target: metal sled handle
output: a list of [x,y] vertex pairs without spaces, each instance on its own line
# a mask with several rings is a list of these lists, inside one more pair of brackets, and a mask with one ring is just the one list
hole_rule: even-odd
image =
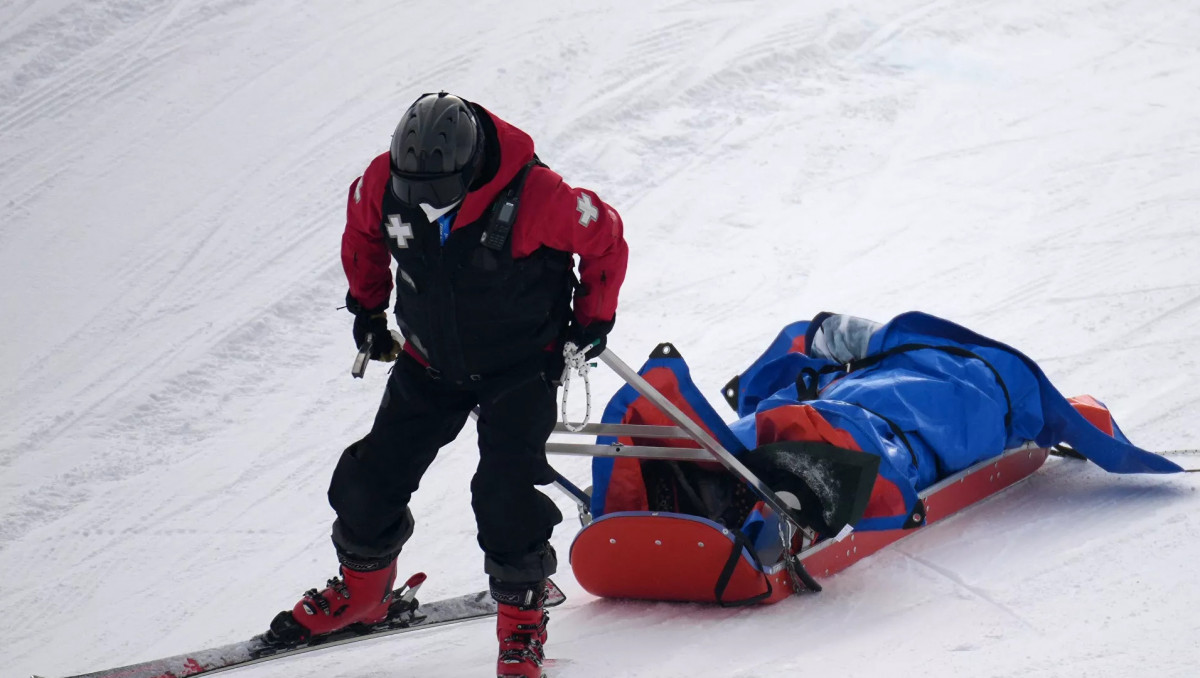
[[757,496],[793,529],[813,538],[815,534],[809,529],[797,523],[784,502],[748,468],[709,435],[706,431],[614,353],[607,349],[597,356],[640,394],[656,406],[678,427],[732,473],[750,486]]

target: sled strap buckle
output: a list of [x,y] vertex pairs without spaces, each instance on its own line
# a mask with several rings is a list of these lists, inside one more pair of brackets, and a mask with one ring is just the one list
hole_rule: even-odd
[[815,593],[822,592],[822,587],[811,575],[800,560],[799,552],[804,550],[811,542],[815,536],[807,528],[801,532],[801,548],[793,553],[793,545],[796,534],[796,530],[786,521],[780,521],[779,528],[779,535],[782,543],[784,564],[792,585],[793,592],[798,594],[804,591]]

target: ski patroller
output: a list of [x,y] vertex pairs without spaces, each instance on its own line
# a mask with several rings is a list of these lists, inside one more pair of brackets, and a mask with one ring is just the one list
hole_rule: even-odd
[[[393,593],[395,601],[386,621],[366,628],[350,629],[318,638],[307,644],[289,647],[272,644],[264,633],[248,640],[131,665],[65,677],[70,678],[182,678],[189,676],[206,675],[351,643],[494,616],[498,607],[487,590],[428,603],[419,603],[414,596],[426,577],[419,572]],[[557,606],[565,602],[565,595],[552,581],[547,580],[547,607]]]

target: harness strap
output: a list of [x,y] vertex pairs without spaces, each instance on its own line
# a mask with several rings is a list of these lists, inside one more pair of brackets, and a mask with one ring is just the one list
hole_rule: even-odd
[[500,251],[504,248],[517,217],[524,184],[532,167],[537,166],[546,166],[536,156],[523,167],[502,191],[498,199],[493,202],[489,223],[481,237],[481,244],[485,247],[494,251]]
[[915,451],[906,433],[900,427],[897,423],[890,418],[857,402],[853,402],[849,403],[857,406],[868,413],[875,416],[885,422],[894,436],[896,436],[909,452],[914,468],[920,468],[919,460]]
[[[714,592],[717,603],[724,607],[736,607],[745,606],[757,603],[773,595],[773,586],[768,576],[765,572],[761,561],[753,546],[741,530],[731,530],[733,541],[731,552],[717,580]],[[725,591],[740,560],[743,548],[748,552],[752,561],[762,576],[766,588],[763,592],[743,599],[728,601],[724,599]]]

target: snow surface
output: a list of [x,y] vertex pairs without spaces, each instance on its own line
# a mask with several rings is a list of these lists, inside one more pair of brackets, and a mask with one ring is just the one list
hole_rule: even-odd
[[[263,630],[273,614],[334,573],[325,485],[340,450],[367,430],[387,375],[376,363],[361,382],[347,376],[353,352],[338,253],[347,185],[386,144],[401,111],[420,93],[443,88],[478,101],[533,134],[543,159],[574,183],[593,188],[623,212],[632,254],[612,348],[634,364],[659,340],[676,342],[708,395],[754,358],[783,324],[827,309],[883,320],[912,308],[941,315],[1025,350],[1064,391],[1104,398],[1134,441],[1154,450],[1199,447],[1200,379],[1200,5],[1193,0],[808,0],[647,0],[582,3],[281,0],[6,0],[0,7],[0,639],[3,677],[79,673],[235,640]],[[1053,461],[1029,481],[828,580],[825,592],[751,610],[603,601],[582,592],[566,567],[557,579],[571,599],[552,616],[550,656],[569,659],[557,676],[1197,676],[1200,594],[1195,585],[1200,515],[1196,476],[1118,477],[1078,463]],[[469,430],[436,461],[414,501],[419,530],[402,557],[402,570],[428,570],[427,599],[484,586],[467,496],[476,440]],[[240,676],[486,676],[495,657],[491,623],[480,622],[248,668]],[[564,474],[587,484],[586,459],[557,461]],[[576,525],[568,519],[554,539],[564,562]],[[597,401],[614,391],[615,376],[596,373]]]

